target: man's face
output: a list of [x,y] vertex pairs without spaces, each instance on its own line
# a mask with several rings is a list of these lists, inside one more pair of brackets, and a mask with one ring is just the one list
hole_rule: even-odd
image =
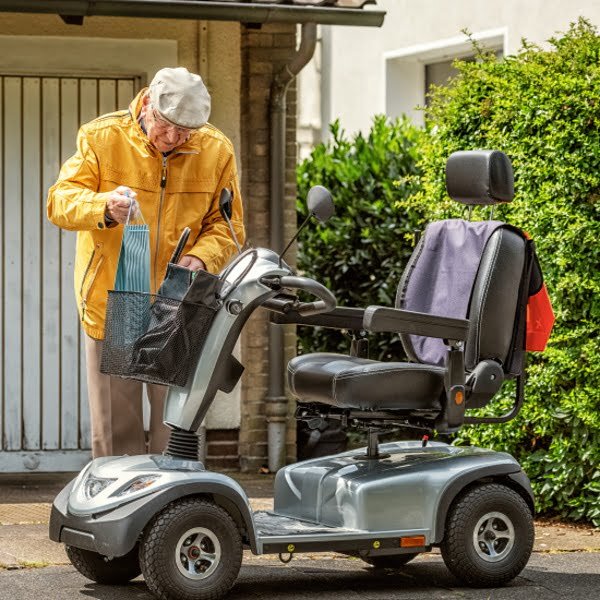
[[148,139],[161,153],[169,152],[186,142],[194,130],[180,127],[174,125],[165,120],[152,106],[147,95],[143,101],[141,115],[143,119]]

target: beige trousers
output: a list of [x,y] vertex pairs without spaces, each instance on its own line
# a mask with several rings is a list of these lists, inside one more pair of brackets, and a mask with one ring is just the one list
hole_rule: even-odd
[[85,334],[85,346],[87,369],[88,397],[90,410],[93,457],[146,454],[147,450],[151,453],[160,453],[167,447],[170,429],[162,423],[166,387],[157,385],[146,385],[150,406],[150,429],[147,449],[143,421],[143,383],[102,374],[100,368],[103,341],[94,339]]

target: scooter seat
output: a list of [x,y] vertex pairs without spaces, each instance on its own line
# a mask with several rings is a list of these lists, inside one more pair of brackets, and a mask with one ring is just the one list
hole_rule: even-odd
[[332,353],[312,353],[296,357],[288,363],[288,381],[291,392],[303,403],[319,403],[341,408],[368,410],[399,410],[403,411],[426,410],[441,410],[440,398],[444,391],[444,368],[417,363],[397,362],[385,363],[367,359]]

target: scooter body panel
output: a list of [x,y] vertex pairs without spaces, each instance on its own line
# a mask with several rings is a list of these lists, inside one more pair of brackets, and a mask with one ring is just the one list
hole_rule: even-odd
[[[134,547],[147,524],[168,504],[183,497],[195,495],[207,495],[227,509],[237,522],[251,548],[256,551],[254,524],[248,498],[242,487],[233,479],[225,475],[205,470],[202,463],[181,460],[159,455],[144,455],[140,456],[110,457],[95,459],[81,472],[79,476],[65,487],[54,501],[50,522],[50,539],[112,557],[125,555]],[[155,478],[152,484],[138,491],[123,493],[134,484],[147,478]],[[94,496],[90,496],[91,483],[95,481],[107,482],[105,487]]]
[[522,472],[520,466],[514,458],[508,454],[472,447],[458,447],[440,443],[429,443],[423,448],[421,442],[407,441],[379,445],[380,454],[389,454],[387,458],[372,459],[366,458],[364,449],[306,461],[285,467],[278,472],[275,483],[274,514],[317,523],[331,527],[368,532],[424,532],[428,545],[442,540],[446,513],[453,499],[469,484],[484,477],[504,477]]
[[[433,442],[424,447],[418,442],[396,442],[380,445],[380,452],[390,456],[374,460],[366,458],[364,449],[296,463],[280,470],[276,475],[274,511],[253,514],[246,494],[240,484],[226,475],[205,470],[202,463],[157,455],[112,457],[93,460],[57,497],[53,505],[50,526],[50,539],[110,556],[122,556],[133,548],[147,524],[169,503],[190,495],[208,495],[230,512],[242,530],[245,541],[256,554],[279,552],[293,546],[295,551],[337,550],[341,551],[366,550],[376,541],[380,552],[397,551],[399,538],[407,536],[425,536],[422,551],[441,541],[447,512],[454,498],[470,484],[483,478],[511,478],[514,486],[522,488],[523,496],[531,496],[530,484],[515,459],[508,454],[472,447],[457,447]],[[152,484],[140,490],[126,492],[134,483],[154,478]],[[90,488],[96,481],[107,482],[105,487],[91,497]]]

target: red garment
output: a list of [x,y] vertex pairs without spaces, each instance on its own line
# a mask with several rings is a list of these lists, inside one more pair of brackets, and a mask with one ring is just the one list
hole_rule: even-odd
[[529,297],[527,307],[526,330],[526,342],[525,347],[526,351],[544,351],[551,333],[555,318],[546,286],[543,284],[540,290],[535,294]]

